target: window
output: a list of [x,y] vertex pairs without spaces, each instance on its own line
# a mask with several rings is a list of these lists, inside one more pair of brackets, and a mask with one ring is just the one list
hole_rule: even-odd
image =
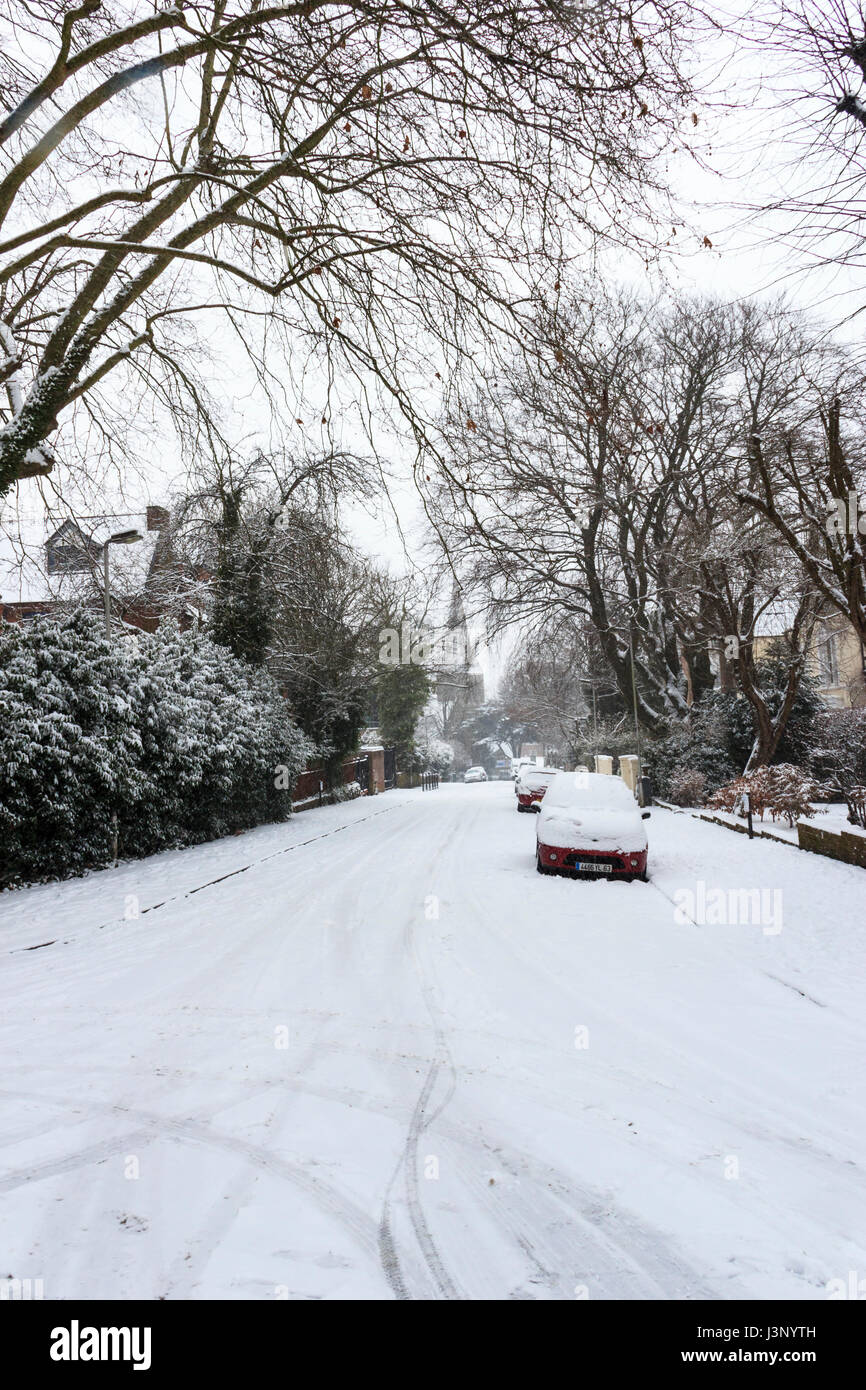
[[835,687],[839,685],[839,671],[836,634],[825,629],[824,634],[817,643],[818,671],[820,684],[825,687]]

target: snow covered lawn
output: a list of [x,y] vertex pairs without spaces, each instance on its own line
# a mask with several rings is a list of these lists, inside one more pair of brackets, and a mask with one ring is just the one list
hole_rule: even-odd
[[863,1214],[866,875],[860,870],[659,809],[649,823],[651,883],[574,882],[535,874],[533,817],[516,815],[511,782],[389,794],[307,812],[289,823],[76,880],[1,896],[0,1249],[4,1275],[44,1280],[46,1298],[757,1298],[824,1299],[828,1281],[866,1273]]
[[[815,816],[797,819],[807,825],[836,833],[843,831],[856,835],[866,835],[866,831],[848,820],[847,806],[837,803],[814,803]],[[770,815],[766,814],[763,822],[757,815],[753,819],[753,827],[756,834],[762,832],[798,845],[797,820],[792,827],[783,817],[774,822]],[[682,813],[694,816],[711,816],[726,823],[746,829],[746,819],[729,812],[700,808],[687,808]]]

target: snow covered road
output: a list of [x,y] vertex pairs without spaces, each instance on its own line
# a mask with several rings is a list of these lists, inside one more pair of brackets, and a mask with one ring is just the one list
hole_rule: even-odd
[[[46,1298],[826,1298],[828,1281],[866,1275],[864,1225],[864,872],[656,809],[649,824],[651,883],[573,882],[534,873],[534,817],[516,815],[510,782],[403,792],[308,812],[281,826],[1,898],[0,1274],[43,1280]],[[775,914],[764,921],[696,925],[674,909],[685,889],[699,905],[713,889],[762,888]]]

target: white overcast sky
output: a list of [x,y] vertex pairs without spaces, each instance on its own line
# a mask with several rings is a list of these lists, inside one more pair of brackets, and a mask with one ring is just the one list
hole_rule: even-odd
[[[670,154],[668,175],[679,210],[679,234],[663,267],[648,277],[641,261],[624,259],[620,251],[608,258],[604,279],[645,287],[652,294],[666,287],[712,293],[734,300],[786,292],[794,303],[820,316],[830,326],[841,325],[866,299],[861,274],[810,266],[801,249],[791,246],[791,221],[781,215],[758,217],[747,210],[820,183],[828,170],[816,159],[803,159],[802,143],[791,135],[792,114],[784,100],[793,91],[808,91],[813,77],[782,51],[745,45],[736,33],[744,18],[760,16],[761,6],[732,1],[710,7],[721,31],[697,53],[693,71],[703,95],[693,104],[699,119],[692,138],[701,163],[679,152]],[[387,563],[396,573],[422,561],[421,552],[427,532],[412,478],[412,459],[393,454],[394,481],[389,502],[369,513],[355,506],[345,508],[344,523],[358,545],[380,564]],[[267,436],[267,418],[244,363],[234,372],[233,346],[228,342],[221,348],[222,376],[239,394],[228,405],[245,436]],[[166,439],[164,454],[154,456],[146,478],[126,488],[130,505],[162,500],[183,485],[184,468],[174,439]],[[862,321],[856,317],[839,330],[851,340],[859,341]],[[492,684],[503,658],[493,653],[487,671]],[[363,447],[360,440],[342,439],[343,445]],[[712,240],[711,250],[702,245],[703,235]]]

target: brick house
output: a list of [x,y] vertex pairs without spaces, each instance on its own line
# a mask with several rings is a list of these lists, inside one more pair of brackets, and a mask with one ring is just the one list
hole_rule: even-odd
[[107,538],[121,531],[137,531],[142,539],[133,544],[111,546],[109,575],[113,614],[128,625],[153,632],[166,612],[174,614],[185,628],[202,616],[195,595],[196,581],[206,579],[205,575],[188,575],[172,552],[170,512],[164,507],[149,504],[144,511],[60,517],[49,513],[27,514],[9,510],[0,519],[0,619],[10,622],[28,621],[37,616],[78,602],[101,609],[104,603],[103,555]]

